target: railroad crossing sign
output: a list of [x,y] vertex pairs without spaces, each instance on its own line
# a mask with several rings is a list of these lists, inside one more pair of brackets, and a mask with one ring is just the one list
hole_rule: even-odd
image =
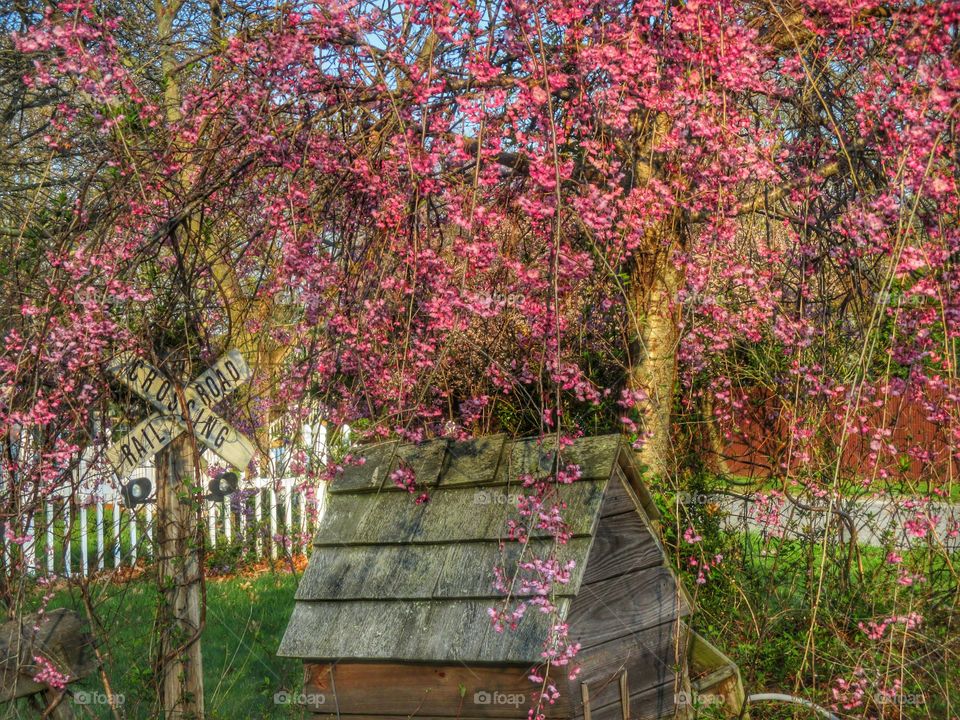
[[254,447],[250,440],[215,413],[211,408],[250,378],[252,373],[239,352],[233,348],[195,379],[181,387],[186,404],[186,416],[182,411],[176,386],[155,367],[129,353],[121,354],[106,369],[122,383],[149,402],[158,410],[139,424],[106,451],[106,456],[119,478],[124,479],[149,456],[156,453],[191,426],[198,440],[239,470],[244,470],[254,455]]

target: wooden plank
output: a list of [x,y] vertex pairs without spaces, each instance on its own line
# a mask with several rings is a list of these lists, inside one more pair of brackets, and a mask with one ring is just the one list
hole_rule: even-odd
[[367,446],[361,446],[353,450],[350,454],[354,460],[363,458],[362,464],[356,461],[344,463],[342,469],[330,484],[329,492],[334,494],[347,492],[378,491],[382,487],[384,480],[388,478],[393,468],[395,454],[399,444],[396,440]]
[[175,436],[182,432],[181,423],[175,418],[155,413],[134,427],[120,440],[109,446],[104,455],[119,478],[124,479],[151,457],[169,444]]
[[662,624],[677,617],[689,615],[691,611],[684,595],[678,591],[678,584],[672,572],[667,567],[655,566],[587,585],[583,585],[572,606],[568,620],[572,635],[585,649],[607,641]]
[[[379,717],[425,718],[431,716],[469,718],[523,718],[534,696],[536,686],[529,681],[527,667],[505,668],[470,668],[458,665],[408,665],[373,663],[341,663],[335,665],[309,664],[305,667],[304,696],[309,702],[307,709],[314,712],[339,713],[341,717],[369,715]],[[560,701],[549,709],[551,718],[567,713],[567,698],[561,697]]]
[[513,441],[504,448],[502,461],[498,470],[498,481],[516,483],[526,475],[533,475],[537,477],[545,477],[551,473],[555,465],[555,438],[545,438],[541,441],[537,438],[527,438]]
[[639,503],[652,524],[656,527],[661,519],[660,513],[647,487],[635,453],[632,448],[625,444],[621,446],[618,458],[618,468],[623,475],[628,486],[635,495]]
[[442,545],[398,545],[388,546],[320,547],[312,554],[296,594],[297,600],[414,599],[429,599],[435,596],[435,589],[448,555],[450,547]]
[[[397,452],[399,460],[405,463],[413,469],[417,487],[427,489],[435,487],[439,481],[445,465],[449,440],[440,438],[417,445],[400,445]],[[384,488],[392,488],[403,491],[387,478],[384,483]]]
[[622,439],[620,435],[610,435],[585,437],[576,440],[572,446],[561,450],[560,457],[561,468],[572,464],[580,467],[581,479],[601,479],[606,480],[610,478],[617,460]]
[[664,560],[663,550],[637,512],[633,510],[619,515],[603,517],[601,512],[600,523],[586,565],[583,583],[588,584],[611,578],[624,573],[662,564]]
[[628,491],[626,480],[619,468],[613,472],[613,476],[608,486],[601,512],[601,517],[607,517],[628,512],[642,512],[642,508],[632,493]]
[[[426,515],[435,505],[437,497],[444,493],[434,493],[429,503],[416,503],[415,498],[408,493],[398,493],[385,492],[372,496],[355,496],[369,506],[369,511],[344,539],[349,543],[376,544],[406,543],[419,535],[423,530]],[[442,533],[435,539],[439,541],[453,539],[449,533]]]
[[[505,628],[501,633],[493,629],[487,634],[476,661],[493,662],[525,662],[536,665],[542,662],[542,653],[552,625],[556,618],[549,614],[542,613],[535,607],[530,607],[525,613],[515,629]],[[568,598],[559,598],[554,600],[557,607],[557,615],[561,620],[567,616],[572,601]],[[505,600],[501,599],[498,603],[490,603],[494,609],[503,608]],[[516,600],[506,601],[507,609],[516,608]]]
[[277,516],[277,503],[276,490],[272,482],[268,489],[268,495],[269,527],[270,535],[269,539],[270,555],[272,560],[278,559],[278,544],[276,539],[278,527]]
[[[577,439],[571,446],[562,448],[560,454],[560,466],[578,465],[580,469],[582,479],[607,480],[611,475],[618,456],[621,439],[619,435],[604,435]],[[550,474],[555,466],[556,439],[553,435],[545,438],[528,438],[515,441],[505,448],[501,468],[498,472],[501,480],[517,480],[521,475],[528,474],[543,476]]]
[[[673,681],[658,687],[631,693],[629,704],[628,715],[631,720],[682,720],[690,716],[676,706],[675,702],[677,695],[677,690]],[[591,720],[622,720],[623,710],[619,697],[615,702],[599,707],[594,704],[591,710]],[[576,720],[587,720],[582,711],[572,716]]]
[[[342,494],[331,498],[330,507],[321,524],[314,542],[314,546],[329,546],[363,544],[441,543],[455,541],[498,540],[507,537],[509,519],[521,520],[517,509],[508,503],[476,503],[474,488],[438,488],[427,503],[417,504],[408,493]],[[599,520],[599,510],[606,481],[585,481],[556,487],[555,494],[548,502],[564,504],[563,515],[573,536],[589,536]],[[549,537],[549,531],[533,528],[531,537]]]
[[360,659],[392,659],[400,642],[402,629],[411,615],[427,612],[418,602],[386,602],[362,601],[355,603],[323,602],[297,602],[278,650],[278,656],[311,659],[351,658]]
[[488,484],[496,481],[497,473],[506,436],[501,434],[464,441],[451,442],[448,449],[448,465],[441,480],[441,486],[467,486]]
[[231,349],[193,381],[187,384],[184,390],[185,394],[188,398],[194,396],[203,404],[210,407],[232,393],[242,384],[249,380],[254,375],[240,352],[236,349]]
[[121,537],[120,530],[121,508],[119,503],[115,501],[112,507],[112,521],[113,553],[114,569],[119,568],[122,562],[121,551]]
[[[501,595],[494,587],[494,568],[502,565],[508,577],[516,577],[513,595],[527,597],[536,593],[533,588],[520,588],[520,577],[529,577],[530,570],[517,577],[517,559],[529,562],[537,558],[546,559],[553,550],[554,541],[532,540],[525,549],[518,543],[506,543],[502,550],[499,543],[493,541],[465,543],[335,547],[327,546],[315,548],[296,593],[297,600],[423,599],[487,598]],[[556,586],[557,594],[565,596],[576,594],[580,584],[591,540],[584,536],[557,547],[557,557],[562,564],[572,559],[576,563],[569,583]]]
[[[580,675],[569,684],[566,694],[576,696],[581,683],[588,683],[593,710],[609,704],[618,703],[620,698],[620,677],[625,671],[631,694],[672,682],[676,676],[675,669],[684,656],[687,642],[686,631],[678,621],[672,621],[627,636],[609,641],[580,652],[574,661],[581,669]],[[582,713],[583,707],[576,703],[572,709],[573,714]]]
[[[467,663],[477,662],[477,657],[483,657],[482,650],[485,640],[492,632],[488,609],[494,603],[489,599],[478,599],[425,603],[426,612],[409,618],[401,634],[403,639],[397,649],[396,656],[421,661],[431,661],[437,659]],[[502,661],[498,656],[494,661]]]
[[105,555],[106,553],[104,541],[104,527],[105,523],[104,516],[104,506],[102,499],[98,498],[96,505],[96,512],[95,516],[96,530],[97,558],[97,570],[103,570],[105,566]]
[[[549,615],[531,609],[521,620],[516,631],[505,630],[502,634],[490,630],[491,624],[487,609],[498,604],[488,600],[401,601],[298,601],[278,650],[278,656],[318,660],[331,659],[382,661],[495,663],[538,664],[552,619]],[[569,609],[569,599],[562,598],[557,602],[562,618]]]
[[[372,507],[369,496],[348,494],[331,495],[327,509],[318,529],[315,544],[343,544],[355,535],[357,527]],[[256,520],[260,520],[260,505],[258,501]],[[259,490],[255,499],[260,500]]]
[[33,614],[14,619],[0,625],[0,703],[48,689],[45,683],[37,682],[34,678],[41,669],[33,658],[43,655],[59,669],[70,676],[70,682],[86,677],[97,669],[93,640],[86,628],[86,624],[75,611],[59,608],[46,611],[43,615]]
[[494,589],[494,567],[502,568],[506,578],[514,579],[511,594],[516,597],[528,597],[536,593],[531,587],[525,590],[521,587],[522,578],[531,576],[531,571],[517,572],[517,561],[526,563],[538,559],[546,559],[554,552],[559,562],[564,564],[572,559],[575,563],[568,584],[556,584],[555,589],[558,596],[571,596],[576,594],[580,586],[591,541],[589,537],[578,537],[570,540],[567,544],[556,546],[553,540],[532,540],[524,547],[521,543],[507,542],[501,548],[499,543],[461,543],[449,546],[444,565],[433,596],[440,598],[471,597],[494,597],[502,594]]

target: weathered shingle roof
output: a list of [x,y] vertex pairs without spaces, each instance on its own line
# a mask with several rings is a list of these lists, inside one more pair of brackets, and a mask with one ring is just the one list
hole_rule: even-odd
[[[503,595],[495,590],[493,570],[499,559],[510,573],[521,546],[507,540],[508,519],[520,520],[516,505],[520,474],[551,471],[556,455],[534,440],[507,441],[503,435],[462,442],[435,440],[416,446],[390,442],[363,448],[364,465],[349,465],[329,489],[328,508],[317,533],[314,550],[297,592],[294,612],[280,647],[279,655],[309,659],[397,660],[431,662],[537,663],[551,620],[549,616],[529,609],[516,631],[496,633],[487,610],[504,602]],[[584,438],[561,452],[561,463],[581,466],[581,480],[556,489],[566,506],[563,517],[574,537],[559,549],[559,558],[575,560],[576,566],[569,584],[556,586],[561,616],[565,616],[580,584],[597,527],[605,489],[624,448],[618,435]],[[429,502],[417,505],[412,494],[395,487],[389,475],[401,461],[414,468],[418,485],[429,491]],[[534,532],[525,559],[533,552],[547,558],[554,540]]]

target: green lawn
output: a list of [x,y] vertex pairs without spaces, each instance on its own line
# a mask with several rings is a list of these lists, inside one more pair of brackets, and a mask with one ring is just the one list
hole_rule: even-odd
[[[302,686],[302,665],[300,661],[276,658],[275,653],[292,610],[299,574],[267,572],[256,576],[209,580],[207,586],[208,608],[203,644],[206,717],[235,720],[245,718],[298,718],[304,715],[302,708],[292,705],[275,705],[274,694],[284,690],[299,690]],[[121,718],[158,718],[153,666],[156,650],[152,640],[158,595],[151,581],[144,579],[123,584],[95,583],[90,589],[96,613],[103,627],[96,632],[105,661],[105,670],[115,693],[122,694],[124,699]],[[82,599],[78,588],[66,588],[56,593],[48,607],[70,607],[84,615]],[[85,690],[94,698],[105,689],[99,677],[92,677],[71,686],[77,690]],[[77,710],[80,717],[112,718],[107,705],[91,704]],[[19,717],[13,707],[0,712],[0,718]],[[35,711],[23,709],[21,717],[36,717]]]

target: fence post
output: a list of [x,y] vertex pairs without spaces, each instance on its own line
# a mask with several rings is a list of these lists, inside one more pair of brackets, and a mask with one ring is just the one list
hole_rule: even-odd
[[293,478],[285,478],[283,482],[284,500],[284,535],[286,542],[291,544],[291,552],[292,550],[293,533],[292,530],[292,500]]
[[113,548],[114,564],[114,569],[120,568],[121,562],[121,546],[120,523],[120,509],[118,500],[115,498],[112,506],[112,519],[114,544]]
[[146,547],[147,553],[153,557],[153,509],[151,504],[147,504],[145,507],[145,521],[147,542]]
[[270,546],[270,555],[272,560],[277,560],[278,554],[276,541],[277,529],[277,501],[275,483],[271,480],[269,488],[270,536],[269,540]]
[[247,533],[247,529],[246,514],[248,506],[248,499],[243,489],[238,494],[238,531],[241,545],[245,545],[248,540]]
[[216,523],[217,503],[211,500],[206,502],[207,508],[209,540],[209,546],[211,550],[216,548]]
[[308,494],[302,486],[298,495],[299,499],[298,505],[300,514],[300,536],[299,543],[302,553],[306,554],[307,550],[308,536],[308,510],[307,506],[308,502]]
[[102,571],[105,566],[104,526],[104,505],[102,499],[98,495],[96,505],[96,515],[95,519],[96,529],[97,561],[97,568]]
[[29,540],[24,544],[23,548],[26,566],[28,573],[32,576],[36,574],[37,570],[36,553],[37,555],[37,544],[35,534],[35,525],[34,514],[31,512],[27,524],[27,533]]
[[46,545],[45,549],[47,572],[50,576],[54,574],[54,508],[52,498],[48,497],[46,507],[46,518],[47,522],[46,533]]
[[80,569],[81,576],[86,576],[88,572],[88,524],[87,519],[88,507],[84,503],[82,494],[81,494],[79,509],[80,545],[81,558]]
[[256,492],[254,499],[255,525],[256,525],[254,534],[255,540],[255,556],[260,559],[262,552],[262,536],[263,532],[262,525],[262,490],[257,483]]
[[131,549],[130,560],[131,566],[135,566],[137,559],[137,511],[136,507],[130,508],[129,517],[129,537]]
[[223,502],[224,531],[228,545],[232,542],[232,508],[231,497],[228,496]]
[[71,555],[72,551],[72,513],[71,502],[69,498],[65,498],[64,503],[64,573],[67,578],[71,577],[72,569]]

